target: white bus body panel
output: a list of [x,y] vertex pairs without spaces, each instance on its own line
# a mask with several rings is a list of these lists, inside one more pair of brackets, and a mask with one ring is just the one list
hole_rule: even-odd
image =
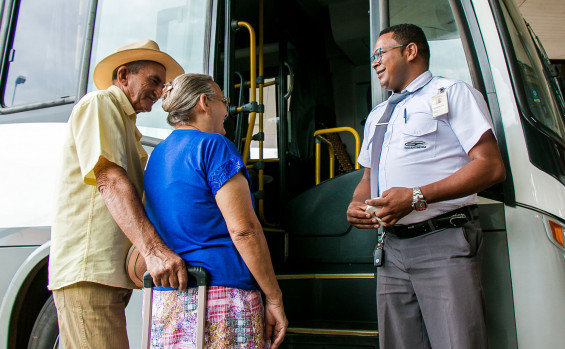
[[546,233],[544,216],[531,210],[519,207],[506,207],[508,245],[514,302],[518,347],[523,348],[561,348],[565,342],[565,331],[563,331],[563,317],[565,313],[565,302],[563,298],[565,294],[565,261],[562,250],[552,243]]
[[0,128],[0,152],[0,171],[0,194],[0,216],[1,228],[51,226],[51,214],[53,199],[55,178],[63,139],[63,133],[66,127],[66,123],[16,123],[12,124],[2,124]]
[[8,333],[12,310],[19,293],[20,289],[28,277],[28,276],[37,265],[47,258],[49,251],[50,242],[49,242],[38,248],[32,247],[27,248],[24,253],[19,254],[20,258],[27,253],[31,252],[14,274],[5,293],[0,306],[0,345],[2,344],[6,345],[8,340]]
[[[565,331],[563,331],[563,314],[565,314],[565,266],[564,249],[552,242],[547,229],[547,217],[533,210],[519,206],[513,207],[505,206],[508,245],[516,324],[517,339],[519,348],[553,348],[562,347],[565,342]],[[521,120],[509,75],[506,61],[498,35],[493,35],[497,30],[489,4],[485,1],[474,1],[474,6],[483,37],[492,71],[503,123],[514,184],[517,205],[529,206],[565,219],[565,189],[562,183],[536,168],[529,160]]]
[[[501,44],[499,36],[493,34],[498,33],[490,7],[487,1],[482,0],[473,2],[476,15],[482,34],[495,84],[496,92],[502,118],[514,183],[517,202],[532,206],[565,219],[565,188],[559,181],[538,169],[529,161],[527,149],[517,104],[509,74],[506,59]],[[556,195],[547,195],[551,193]]]
[[44,244],[49,240],[55,179],[66,123],[57,123],[24,123],[2,124],[0,129],[0,165],[0,201],[0,242],[2,259],[5,263],[0,272],[2,283],[0,287],[1,294],[0,319],[0,343],[6,344],[8,339],[9,322],[11,318],[11,313],[21,287],[32,270],[47,257],[50,243]]

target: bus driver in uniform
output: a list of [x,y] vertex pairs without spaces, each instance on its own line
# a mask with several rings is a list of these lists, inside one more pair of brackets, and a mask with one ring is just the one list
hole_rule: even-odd
[[[363,143],[358,162],[365,167],[364,174],[355,190],[347,212],[348,221],[357,228],[374,229],[384,226],[374,253],[377,267],[377,307],[380,348],[440,348],[475,349],[487,347],[484,301],[481,280],[482,233],[477,216],[477,193],[505,179],[505,170],[493,132],[491,119],[482,95],[464,82],[435,77],[428,71],[430,52],[425,35],[419,27],[408,23],[385,28],[380,34],[371,57],[373,66],[382,87],[392,92],[391,98],[374,108],[369,115],[365,127]],[[373,216],[365,211],[369,205],[378,209]]]

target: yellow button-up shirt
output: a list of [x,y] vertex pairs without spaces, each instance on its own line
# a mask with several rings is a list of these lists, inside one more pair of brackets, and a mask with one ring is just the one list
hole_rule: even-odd
[[93,170],[101,156],[123,168],[141,198],[143,189],[143,173],[147,159],[147,154],[140,143],[141,135],[136,126],[136,114],[125,94],[117,86],[112,86],[105,90],[93,92],[84,96],[73,109],[68,123],[55,194],[55,209],[51,235],[51,247],[49,265],[49,289],[54,290],[82,281],[89,281],[116,287],[129,288],[135,287],[126,274],[124,265],[127,252],[131,244],[123,232],[119,228],[108,210],[96,186],[96,180]]

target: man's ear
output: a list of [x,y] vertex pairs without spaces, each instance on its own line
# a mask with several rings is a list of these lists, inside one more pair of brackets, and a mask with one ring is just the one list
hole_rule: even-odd
[[407,55],[407,60],[410,62],[415,60],[419,53],[417,45],[414,43],[410,43],[405,47],[405,51]]
[[118,81],[120,85],[127,86],[128,84],[128,74],[130,74],[130,72],[127,66],[123,65],[119,67],[117,71],[116,77],[117,83]]

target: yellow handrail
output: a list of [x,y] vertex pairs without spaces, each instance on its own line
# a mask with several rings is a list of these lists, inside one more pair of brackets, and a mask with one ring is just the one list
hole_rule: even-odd
[[334,171],[335,165],[335,154],[333,146],[329,141],[320,135],[316,135],[316,142],[315,146],[316,156],[315,177],[316,184],[317,186],[321,181],[321,170],[320,166],[321,156],[321,144],[320,140],[325,143],[328,147],[329,157],[329,177],[330,179],[334,177],[335,169]]
[[[262,85],[265,87],[269,86],[277,84],[276,83],[276,81],[274,80],[266,82]],[[241,86],[241,84],[239,83],[234,85],[234,88],[240,88]],[[250,86],[250,81],[247,81],[243,84],[246,86]]]
[[[341,127],[324,129],[318,130],[314,132],[314,137],[321,140],[328,145],[328,149],[330,154],[330,178],[333,178],[334,174],[334,153],[333,146],[324,138],[320,135],[327,134],[343,132],[350,132],[354,136],[355,140],[355,169],[359,169],[360,166],[357,160],[359,155],[361,142],[358,132],[354,129],[346,126],[347,127]],[[321,143],[317,141],[316,144],[315,183],[317,186],[320,182]]]
[[[250,37],[250,102],[256,102],[256,40],[255,33],[253,28],[248,22],[238,21],[237,24],[240,27],[244,27],[248,29]],[[243,151],[242,156],[244,164],[246,164],[249,156],[249,152],[250,144],[252,138],[252,134],[255,122],[256,112],[251,112],[249,118],[249,122]]]
[[[237,25],[248,29],[250,37],[250,81],[243,84],[250,87],[250,102],[257,102],[256,97],[256,88],[259,87],[259,99],[258,104],[263,106],[263,87],[267,84],[261,83],[257,85],[256,58],[256,42],[255,33],[253,27],[247,22],[239,21]],[[244,164],[248,167],[250,146],[252,139],[256,116],[256,112],[251,112],[249,116],[249,120],[247,132],[244,141],[244,146],[242,156]],[[263,0],[260,0],[259,5],[259,67],[259,75],[264,81],[263,72]],[[268,223],[264,215],[264,199],[258,199],[258,211],[260,220],[267,226],[274,226],[274,224]],[[258,189],[261,193],[264,189],[264,169],[258,169]],[[263,140],[259,140],[259,162],[263,162]],[[259,112],[259,133],[263,133],[263,113]],[[241,107],[237,107],[237,111],[241,112]],[[236,87],[241,87],[241,84],[237,84]],[[274,84],[274,82],[268,84],[269,85]]]

